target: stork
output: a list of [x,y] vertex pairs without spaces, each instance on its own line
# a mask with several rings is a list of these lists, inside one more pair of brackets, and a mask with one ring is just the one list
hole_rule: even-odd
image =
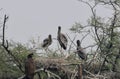
[[47,38],[43,40],[43,44],[42,47],[44,48],[50,46],[52,43],[52,35],[48,35],[48,38]]
[[58,34],[57,39],[62,49],[63,48],[65,51],[67,49],[67,45],[68,41],[66,36],[62,33],[61,32],[61,26],[59,26],[58,29]]
[[83,48],[81,46],[80,40],[78,40],[76,41],[77,45],[77,49],[76,53],[78,54],[79,58],[83,59],[81,60],[86,60],[87,58],[87,56],[83,50]]

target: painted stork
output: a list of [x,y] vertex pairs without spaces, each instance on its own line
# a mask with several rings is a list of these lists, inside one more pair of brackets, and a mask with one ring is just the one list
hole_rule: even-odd
[[27,58],[27,59],[25,63],[25,76],[26,74],[25,79],[34,79],[35,64],[33,58],[32,59],[33,53],[32,53],[28,55]]
[[84,51],[83,52],[83,48],[81,46],[80,40],[78,40],[76,41],[77,45],[77,52],[76,52],[78,55],[82,60],[86,60],[87,58],[87,57]]
[[65,50],[67,49],[67,45],[68,41],[66,36],[65,35],[61,33],[61,26],[59,26],[58,29],[58,34],[57,39],[61,47]]
[[48,38],[47,38],[43,40],[43,44],[42,47],[47,47],[51,45],[52,43],[52,36],[50,35],[49,34]]

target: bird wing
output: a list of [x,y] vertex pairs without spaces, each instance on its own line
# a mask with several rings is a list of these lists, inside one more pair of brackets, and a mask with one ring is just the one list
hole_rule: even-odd
[[46,47],[49,42],[49,39],[45,39],[44,41],[43,39],[43,43],[42,47]]
[[27,59],[25,62],[25,74],[28,74],[29,72],[29,61]]
[[81,48],[80,47],[77,51],[78,54],[81,59],[86,60],[87,58],[87,57],[84,50]]
[[50,41],[47,39],[45,39],[44,42],[46,44]]
[[27,59],[25,63],[25,74],[30,75],[34,73],[35,69],[35,65],[33,59]]
[[68,43],[67,37],[63,34],[61,34],[60,38],[62,43],[67,47],[67,43]]

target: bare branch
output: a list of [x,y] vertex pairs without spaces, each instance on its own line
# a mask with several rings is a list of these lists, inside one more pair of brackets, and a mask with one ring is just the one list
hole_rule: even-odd
[[82,42],[88,35],[89,34],[91,33],[89,31],[87,34],[83,36],[80,42],[82,43]]
[[82,69],[83,69],[81,64],[79,64],[78,67],[78,79],[83,79]]
[[71,42],[68,52],[69,51],[70,54],[70,50],[74,40],[76,39],[76,34],[73,39],[72,41],[69,37],[69,39],[73,42]]
[[[44,71],[44,68],[42,68],[35,70],[35,71],[34,75],[41,72],[42,71],[49,73],[50,74],[58,78],[59,79],[61,79],[60,76],[59,76],[56,74],[48,70],[46,70]],[[26,76],[24,75],[20,77],[17,79],[22,79]],[[40,79],[40,77],[38,78]]]
[[5,38],[5,28],[6,24],[5,26],[7,19],[8,21],[8,16],[5,15],[4,17],[3,28],[3,41],[2,43],[4,46],[5,42],[4,44]]
[[76,45],[71,39],[67,33],[67,36],[74,45],[74,46],[78,47]]
[[20,62],[13,54],[8,48],[9,48],[8,45],[9,47],[7,39],[6,41],[7,46],[6,44],[5,46],[5,29],[6,23],[8,19],[8,16],[6,14],[4,17],[3,30],[3,34],[2,45],[3,47],[7,52],[14,60],[13,62],[15,62],[17,66],[21,71],[21,72],[25,73],[24,72],[22,68],[22,66]]

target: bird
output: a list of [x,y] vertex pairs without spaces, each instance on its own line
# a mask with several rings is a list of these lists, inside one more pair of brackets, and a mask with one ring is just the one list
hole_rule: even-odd
[[67,49],[67,45],[68,41],[66,36],[62,33],[61,32],[61,26],[58,26],[58,34],[57,39],[61,47],[65,50]]
[[49,37],[43,40],[43,44],[42,47],[44,48],[50,46],[52,43],[52,35],[50,34],[47,36]]
[[81,46],[80,40],[78,40],[76,41],[77,45],[77,49],[76,53],[78,54],[79,58],[83,59],[81,60],[86,60],[87,58],[87,56],[83,50],[83,48]]
[[30,53],[30,55],[29,53],[25,62],[25,76],[26,74],[25,79],[34,79],[35,66],[35,65],[34,61],[32,57],[33,57],[33,53]]

